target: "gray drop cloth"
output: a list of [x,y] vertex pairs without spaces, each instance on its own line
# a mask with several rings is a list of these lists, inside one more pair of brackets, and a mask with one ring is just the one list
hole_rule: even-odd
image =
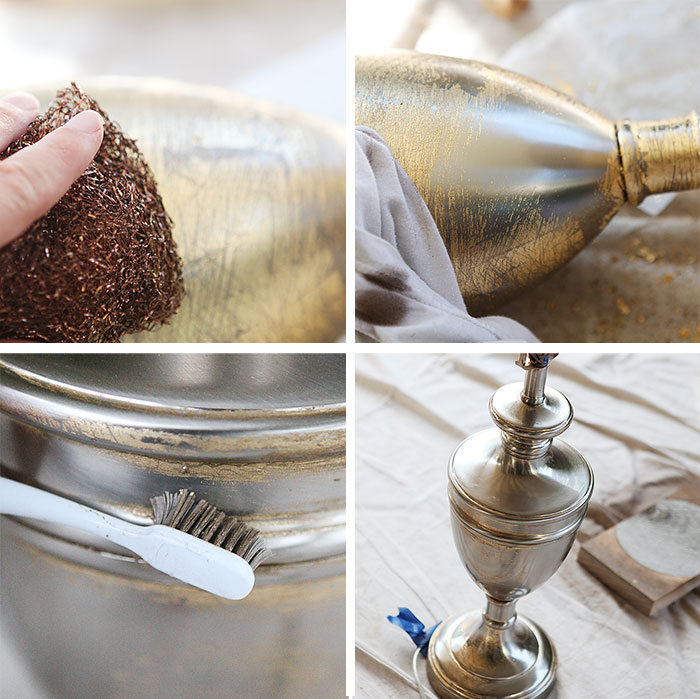
[[[689,699],[700,696],[700,590],[693,591],[651,619],[641,614],[602,585],[577,563],[580,542],[668,495],[700,471],[700,355],[564,354],[553,360],[548,383],[565,393],[574,407],[574,423],[562,437],[582,452],[594,470],[595,486],[589,510],[570,553],[556,575],[518,603],[518,610],[540,624],[553,640],[560,660],[552,699]],[[364,699],[417,699],[410,671],[414,645],[406,634],[384,619],[406,605],[428,626],[456,612],[482,608],[485,598],[467,574],[453,544],[447,497],[447,461],[451,452],[466,435],[494,426],[488,414],[488,399],[500,385],[522,380],[523,371],[514,365],[515,354],[466,355],[356,355],[356,694]],[[424,659],[418,658],[421,676],[426,683]]]
[[477,319],[470,316],[465,307],[453,268],[438,230],[421,196],[379,135],[370,128],[361,126],[356,129],[356,328],[365,335],[382,342],[448,342],[537,341],[536,337],[522,325],[505,317],[493,316]]

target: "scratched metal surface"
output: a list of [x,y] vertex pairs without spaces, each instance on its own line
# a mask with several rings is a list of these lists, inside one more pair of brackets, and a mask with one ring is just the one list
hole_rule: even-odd
[[356,122],[378,131],[423,197],[444,240],[468,309],[478,316],[495,309],[498,304],[562,265],[591,240],[624,201],[614,128],[611,123],[562,94],[494,66],[414,52],[393,52],[356,58]]
[[[334,341],[344,330],[345,158],[342,128],[278,106],[251,100],[221,88],[203,87],[159,79],[109,77],[77,81],[131,137],[136,139],[158,182],[167,211],[174,220],[174,236],[184,263],[185,301],[168,326],[129,338],[136,342],[290,342]],[[33,90],[45,107],[59,85]]]
[[[0,521],[3,569],[0,661],[13,664],[0,672],[0,696],[23,699],[41,694],[15,694],[10,680],[23,668],[25,677],[39,676],[53,697],[211,697],[317,699],[342,696],[344,674],[345,542],[345,357],[341,354],[118,354],[102,355],[6,355],[0,363],[0,459],[3,475],[22,479],[135,523],[151,522],[149,497],[186,486],[219,508],[255,524],[274,554],[271,564],[256,570],[256,588],[247,600],[228,605],[215,596],[178,585],[107,542],[41,522],[28,526],[5,519]],[[56,669],[70,665],[71,673]]]

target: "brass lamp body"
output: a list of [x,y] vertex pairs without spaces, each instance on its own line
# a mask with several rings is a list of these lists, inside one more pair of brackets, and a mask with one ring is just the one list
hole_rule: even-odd
[[700,187],[700,128],[697,114],[660,122],[612,122],[565,95],[529,79],[497,67],[467,60],[403,51],[356,58],[356,124],[370,126],[382,136],[423,197],[443,237],[469,311],[480,314],[562,266],[598,234],[626,201],[637,205],[647,194]]

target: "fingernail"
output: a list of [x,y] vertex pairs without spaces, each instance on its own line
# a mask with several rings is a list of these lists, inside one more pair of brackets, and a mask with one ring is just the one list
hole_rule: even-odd
[[94,133],[102,129],[104,125],[104,121],[102,117],[98,112],[91,110],[82,112],[73,117],[66,123],[65,128],[75,129],[76,130],[85,133]]
[[11,93],[2,97],[1,100],[7,102],[25,111],[35,111],[39,109],[39,102],[36,97],[28,93],[20,92]]

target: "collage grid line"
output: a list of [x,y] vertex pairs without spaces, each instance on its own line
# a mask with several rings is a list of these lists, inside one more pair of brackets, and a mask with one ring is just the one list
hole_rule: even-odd
[[[0,404],[0,699],[183,697],[254,699],[446,697],[463,699],[644,697],[700,698],[700,670],[693,659],[700,644],[700,549],[700,199],[700,169],[700,122],[695,111],[700,103],[700,6],[692,0],[504,0],[240,0],[110,0],[104,7],[66,0],[0,1]],[[220,522],[237,527],[271,556],[256,567],[237,542],[204,553],[182,574],[110,539],[98,525],[75,526],[87,509],[124,530],[164,527],[148,503],[164,490],[185,509],[166,537],[214,544]],[[99,97],[76,107],[52,96],[75,78]],[[195,576],[192,569],[237,556],[224,587],[206,591],[217,574]],[[33,502],[59,495],[74,515],[37,517]],[[140,150],[102,158],[96,134],[121,148],[131,136]],[[249,600],[225,600],[237,575],[249,582]],[[190,486],[203,501],[197,513],[184,506]],[[54,123],[42,120],[51,99],[59,100]],[[654,512],[669,525],[659,535]]]

